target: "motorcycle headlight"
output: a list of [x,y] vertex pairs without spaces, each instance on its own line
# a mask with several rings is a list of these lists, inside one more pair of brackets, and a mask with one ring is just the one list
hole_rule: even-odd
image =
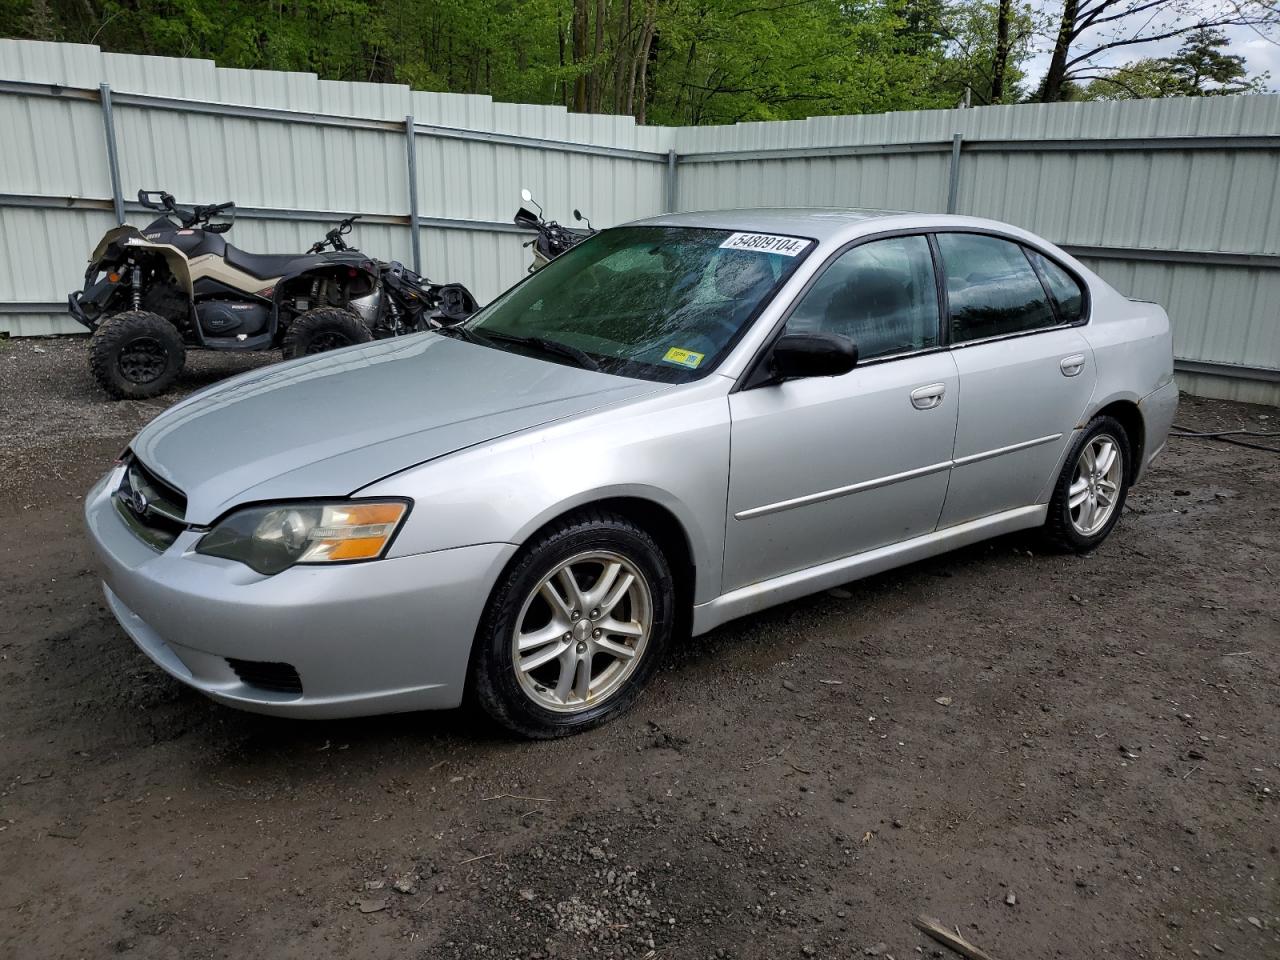
[[383,555],[408,512],[410,503],[403,501],[339,501],[328,503],[301,502],[248,507],[234,512],[213,527],[197,544],[196,553],[238,561],[265,575],[276,574],[296,564],[314,564],[374,560]]

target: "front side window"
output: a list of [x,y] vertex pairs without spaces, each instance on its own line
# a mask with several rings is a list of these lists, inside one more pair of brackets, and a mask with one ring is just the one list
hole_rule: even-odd
[[987,235],[940,232],[937,236],[950,308],[952,342],[958,343],[1025,332],[1053,326],[1058,323],[1043,286],[1019,244]]
[[1065,323],[1078,323],[1084,316],[1084,295],[1082,287],[1066,270],[1034,250],[1028,250],[1028,255],[1039,270],[1044,279],[1057,308],[1060,322]]
[[500,349],[516,351],[625,376],[675,382],[698,379],[719,362],[766,303],[816,245],[811,239],[686,227],[631,226],[605,230],[557,258],[464,323],[443,331]]
[[857,345],[860,361],[937,346],[939,333],[938,299],[929,244],[924,236],[903,236],[868,242],[848,250],[831,263],[801,300],[787,322],[787,332],[823,332],[847,336]]

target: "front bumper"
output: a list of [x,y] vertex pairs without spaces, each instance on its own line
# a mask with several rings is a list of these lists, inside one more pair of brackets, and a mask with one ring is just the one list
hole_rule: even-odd
[[92,331],[96,330],[96,324],[89,319],[81,303],[81,301],[84,295],[84,291],[75,291],[68,295],[68,311],[72,318],[79,323]]
[[[256,712],[301,717],[342,717],[458,706],[461,700],[473,638],[491,587],[517,547],[510,544],[483,544],[372,562],[329,566],[298,566],[271,577],[261,576],[242,564],[193,553],[200,534],[186,531],[163,553],[140,541],[120,517],[109,493],[119,483],[119,469],[106,475],[86,498],[86,522],[101,565],[107,602],[120,624],[144,653],[166,672],[220,702]],[[293,665],[301,681],[302,693],[271,690],[244,682],[227,659]]]

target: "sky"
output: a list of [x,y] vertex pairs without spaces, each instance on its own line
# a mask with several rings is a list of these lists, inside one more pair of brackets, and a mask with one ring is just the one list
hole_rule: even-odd
[[[1230,42],[1229,53],[1245,56],[1250,76],[1270,71],[1269,89],[1273,92],[1280,91],[1280,48],[1275,41],[1280,39],[1280,34],[1274,35],[1270,40],[1262,37],[1250,27],[1232,27],[1224,30]],[[1141,58],[1165,56],[1174,53],[1181,44],[1179,37],[1167,40],[1119,48],[1101,55],[1096,62],[1100,65],[1115,66]],[[1027,66],[1028,79],[1034,84],[1042,78],[1048,65],[1051,45],[1047,39],[1040,38],[1036,51]],[[1061,11],[1061,0],[1032,0],[1034,7],[1054,17]],[[1214,0],[1202,0],[1206,6]]]

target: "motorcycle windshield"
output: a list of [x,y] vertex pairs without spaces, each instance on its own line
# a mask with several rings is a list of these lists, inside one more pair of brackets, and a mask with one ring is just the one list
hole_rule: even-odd
[[[629,226],[602,231],[562,255],[496,299],[464,325],[473,340],[500,349],[535,353],[557,362],[572,362],[573,353],[584,354],[600,371],[650,380],[681,383],[702,377],[715,368],[816,244],[810,239],[691,227]],[[569,348],[561,351],[546,348],[549,343]]]

